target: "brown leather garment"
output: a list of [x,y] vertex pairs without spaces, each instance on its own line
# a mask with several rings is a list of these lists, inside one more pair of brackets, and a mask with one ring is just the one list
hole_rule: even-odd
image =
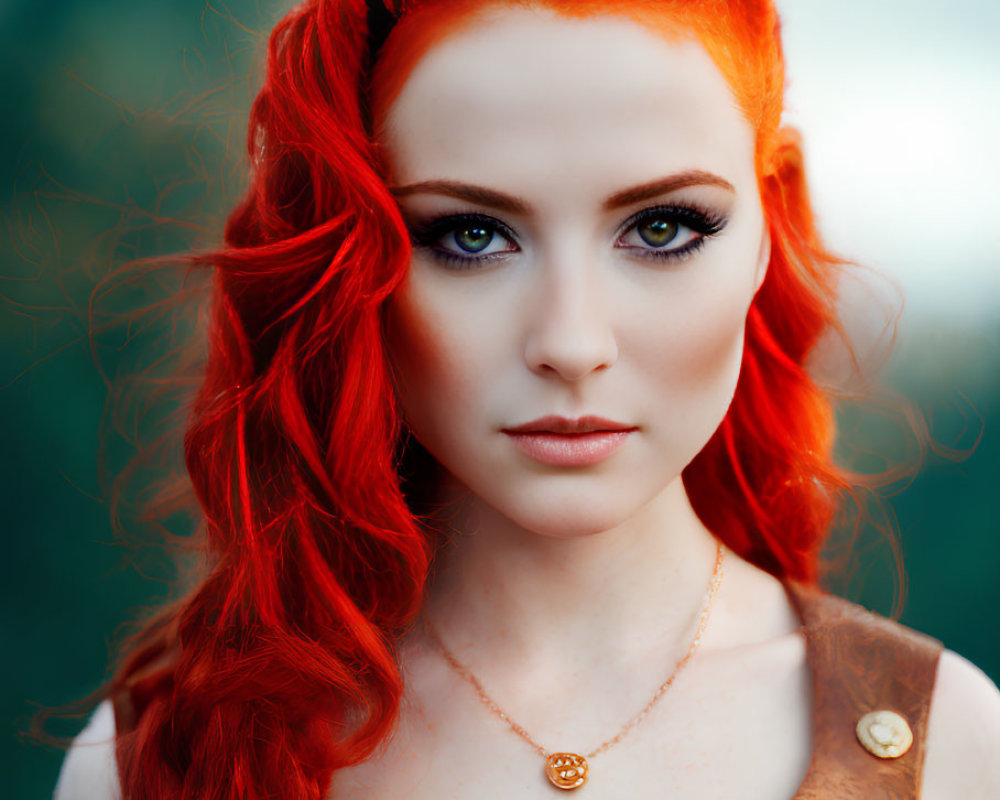
[[[788,581],[784,586],[803,623],[813,682],[813,758],[803,782],[793,800],[919,800],[930,705],[942,643],[871,612],[855,604],[812,587]],[[859,719],[868,712],[890,710],[905,718],[913,734],[913,745],[899,758],[880,758],[868,752],[857,739],[856,728]]]

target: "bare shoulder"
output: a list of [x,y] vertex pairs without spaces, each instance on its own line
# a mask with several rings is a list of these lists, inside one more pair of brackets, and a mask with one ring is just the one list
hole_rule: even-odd
[[110,701],[104,701],[95,710],[83,731],[76,737],[63,762],[52,800],[118,800],[121,796],[114,750],[115,726],[113,710]]
[[930,708],[922,797],[926,800],[944,800],[961,796],[970,800],[989,800],[1000,797],[1000,691],[984,673],[967,660],[951,651],[944,651],[941,656]]

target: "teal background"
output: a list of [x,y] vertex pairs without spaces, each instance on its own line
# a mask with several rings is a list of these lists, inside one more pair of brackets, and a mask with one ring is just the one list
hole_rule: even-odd
[[[240,189],[245,116],[263,35],[280,13],[280,4],[233,3],[214,7],[186,0],[141,4],[109,0],[40,3],[7,2],[0,9],[0,58],[6,123],[0,129],[5,235],[0,276],[0,389],[3,569],[0,635],[3,726],[0,730],[0,769],[7,798],[49,797],[63,753],[24,738],[36,708],[59,705],[85,696],[103,681],[117,628],[166,595],[164,560],[119,544],[109,516],[107,481],[133,454],[130,430],[106,429],[101,425],[109,395],[105,380],[147,369],[163,374],[153,362],[183,336],[188,317],[146,317],[150,325],[101,329],[94,345],[104,374],[97,368],[88,336],[87,306],[95,282],[129,258],[168,252],[215,241],[223,213]],[[995,492],[1000,474],[1000,316],[951,313],[904,318],[899,340],[884,373],[884,383],[908,396],[928,417],[935,440],[960,450],[978,446],[959,462],[932,453],[912,484],[899,483],[882,513],[896,518],[909,586],[901,621],[935,636],[1000,680],[1000,639],[993,611],[1000,606],[1000,503]],[[864,469],[883,467],[866,449],[899,460],[913,455],[913,446],[891,417],[846,405],[840,412],[842,458]],[[851,567],[834,588],[886,614],[891,610],[896,588],[892,552],[869,524],[858,538]],[[176,285],[153,277],[115,293],[106,305],[116,312],[151,302]],[[138,428],[146,439],[161,428],[163,411],[148,416]],[[52,732],[73,735],[79,723],[52,724]],[[141,532],[127,503],[122,520],[133,532]]]

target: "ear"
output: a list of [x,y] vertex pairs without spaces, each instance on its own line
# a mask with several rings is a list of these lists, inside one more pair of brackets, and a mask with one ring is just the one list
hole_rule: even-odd
[[755,295],[762,285],[766,276],[771,254],[771,239],[769,226],[765,223],[763,228],[759,250],[758,259],[754,275],[754,293]]

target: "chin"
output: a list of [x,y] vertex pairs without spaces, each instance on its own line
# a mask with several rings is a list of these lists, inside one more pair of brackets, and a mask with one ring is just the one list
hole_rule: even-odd
[[[635,483],[628,487],[618,485],[603,487],[574,487],[572,491],[552,491],[553,487],[538,484],[536,478],[536,484],[525,490],[517,491],[511,495],[480,498],[494,512],[506,518],[523,530],[542,536],[558,539],[572,539],[596,535],[618,527],[631,518],[644,507],[650,498],[636,491]],[[666,486],[649,488],[653,497]]]
[[627,515],[618,518],[607,514],[597,517],[577,513],[561,516],[550,514],[537,515],[527,514],[510,515],[511,521],[527,532],[542,537],[559,540],[575,540],[599,535],[615,528],[627,519]]

